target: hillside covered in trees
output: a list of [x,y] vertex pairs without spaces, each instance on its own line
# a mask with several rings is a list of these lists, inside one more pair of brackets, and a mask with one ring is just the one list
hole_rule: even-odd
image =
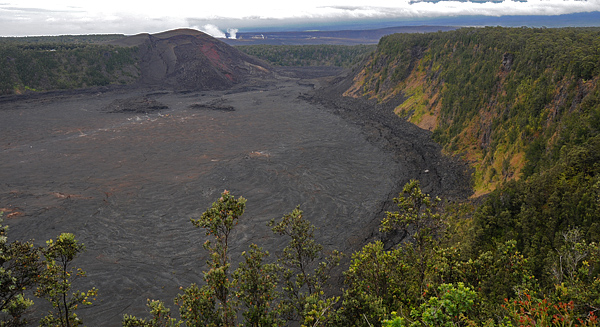
[[[504,288],[501,283],[510,284],[511,277],[498,272],[494,287],[484,286],[479,280],[479,290],[488,289],[488,295],[478,297],[482,303],[490,301],[498,303],[501,297],[516,298],[514,305],[522,306],[520,326],[560,324],[551,319],[544,323],[539,313],[551,298],[562,300],[570,299],[575,308],[587,307],[592,313],[599,309],[597,305],[600,267],[594,259],[598,254],[600,203],[600,180],[598,163],[600,132],[600,30],[592,28],[537,29],[523,28],[466,28],[444,33],[393,35],[382,38],[377,50],[354,76],[351,87],[344,92],[346,96],[375,100],[380,103],[401,103],[394,108],[396,113],[421,127],[432,131],[433,138],[442,145],[449,154],[458,155],[467,160],[475,169],[473,178],[476,194],[486,194],[473,209],[472,214],[459,213],[450,248],[455,248],[471,262],[477,262],[477,257],[489,253],[506,253],[508,245],[531,275],[523,280],[535,281],[527,286]],[[496,301],[487,296],[496,292]]]
[[407,99],[394,110],[422,128],[432,130],[434,139],[443,145],[449,153],[461,155],[476,167],[475,188],[481,192],[488,192],[507,180],[523,178],[552,167],[557,161],[563,146],[582,144],[598,133],[598,76],[600,72],[600,30],[592,28],[537,29],[523,28],[468,28],[450,32],[422,34],[396,34],[382,38],[377,50],[354,80],[354,85],[345,93],[350,96],[372,98],[385,103],[398,96]]

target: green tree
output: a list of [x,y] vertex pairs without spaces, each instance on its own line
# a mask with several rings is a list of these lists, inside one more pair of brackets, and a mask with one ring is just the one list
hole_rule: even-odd
[[27,324],[24,316],[28,309],[33,305],[33,301],[25,296],[25,291],[34,287],[42,270],[40,258],[41,253],[40,249],[35,247],[29,242],[24,242],[14,241],[9,243],[7,237],[8,226],[2,224],[2,212],[0,212],[0,307],[1,317],[0,326],[23,326]]
[[318,262],[323,256],[323,247],[314,240],[314,226],[308,221],[303,218],[303,212],[297,206],[291,213],[283,216],[280,222],[276,223],[274,219],[268,222],[275,234],[289,237],[289,243],[284,249],[278,261],[282,268],[281,278],[283,295],[281,302],[281,312],[288,320],[296,320],[318,326],[326,323],[332,308],[332,303],[338,299],[329,299],[324,293],[324,287],[330,276],[330,271],[340,263],[341,253],[335,250],[323,261]]
[[234,326],[237,320],[235,303],[231,293],[234,285],[229,272],[230,267],[229,248],[229,237],[240,216],[244,213],[246,200],[242,196],[237,199],[225,189],[218,201],[214,202],[210,208],[205,211],[199,219],[191,219],[192,224],[197,227],[204,228],[207,236],[213,237],[214,241],[208,240],[204,243],[204,248],[210,252],[209,270],[204,273],[205,286],[201,288],[193,285],[177,298],[177,302],[180,306],[180,311],[185,322],[189,326]]
[[439,198],[432,198],[422,192],[418,181],[412,180],[403,187],[403,194],[394,199],[399,211],[387,212],[381,223],[381,232],[388,232],[399,229],[407,235],[406,240],[391,250],[385,250],[382,242],[378,241],[364,246],[362,250],[354,254],[349,268],[345,273],[345,283],[349,286],[345,292],[341,312],[345,324],[361,326],[380,326],[383,318],[393,311],[399,310],[408,312],[424,301],[428,292],[435,290],[434,285],[452,275],[451,268],[454,264],[448,262],[458,259],[447,254],[452,252],[439,249],[440,241],[446,226],[444,216],[438,211]]
[[550,271],[553,277],[555,289],[554,295],[557,301],[567,303],[574,301],[577,305],[575,311],[579,313],[597,312],[600,308],[600,279],[598,275],[598,269],[600,269],[600,248],[597,243],[593,242],[589,243],[584,240],[579,229],[573,229],[563,233],[564,243],[556,252],[553,264],[550,267]]
[[388,316],[392,310],[397,310],[402,307],[409,307],[414,304],[415,300],[419,296],[416,292],[414,271],[411,267],[409,262],[405,261],[406,257],[402,247],[385,251],[383,242],[377,241],[365,245],[362,250],[354,253],[348,270],[344,272],[347,288],[344,292],[344,297],[342,307],[340,311],[344,325],[365,326],[380,326],[382,318]]
[[440,243],[439,241],[446,227],[445,217],[439,211],[438,206],[441,201],[438,197],[432,199],[428,194],[422,192],[419,181],[415,180],[411,180],[404,186],[402,195],[393,199],[398,208],[398,211],[386,212],[386,217],[382,219],[380,231],[387,232],[397,229],[401,229],[409,236],[402,246],[409,257],[409,261],[413,261],[413,265],[417,269],[418,273],[416,277],[419,282],[419,293],[425,292],[426,284],[426,272],[429,267],[430,261],[435,254],[434,248]]
[[267,264],[263,263],[264,258],[268,257],[269,253],[263,250],[256,245],[252,243],[250,250],[242,253],[244,260],[234,272],[233,276],[238,289],[235,294],[240,302],[248,309],[243,313],[245,325],[253,327],[266,326],[275,326],[282,325],[283,321],[278,316],[277,304],[278,294],[276,290],[278,282],[279,267],[275,264]]
[[125,314],[123,320],[123,327],[176,327],[180,326],[183,322],[178,321],[174,318],[171,318],[170,309],[165,307],[164,303],[162,301],[154,300],[148,300],[147,306],[150,310],[150,313],[152,317],[151,320],[137,318],[133,316]]
[[394,311],[392,319],[384,321],[383,326],[388,327],[404,326],[419,327],[423,326],[432,327],[451,327],[472,325],[469,321],[468,317],[469,313],[473,311],[475,303],[476,292],[469,288],[465,287],[463,283],[458,283],[456,286],[452,284],[443,284],[438,287],[439,295],[430,297],[427,301],[411,311],[410,317],[398,317]]
[[201,287],[194,283],[186,288],[180,288],[185,293],[181,294],[178,294],[175,300],[175,304],[179,306],[181,318],[188,327],[195,326],[199,327],[202,326],[212,327],[221,326],[221,318],[216,310],[217,303],[213,291],[209,285],[204,285]]
[[91,305],[90,298],[95,297],[98,291],[94,288],[85,292],[75,291],[71,292],[72,280],[77,277],[85,277],[85,272],[80,268],[73,268],[72,263],[78,254],[84,251],[84,245],[78,242],[73,234],[69,233],[63,233],[57,238],[56,242],[52,240],[47,241],[47,247],[44,251],[46,269],[43,271],[36,293],[37,296],[48,300],[52,306],[52,310],[40,321],[40,325],[45,326],[59,326],[64,327],[77,326],[82,324],[75,311],[80,304],[85,305]]

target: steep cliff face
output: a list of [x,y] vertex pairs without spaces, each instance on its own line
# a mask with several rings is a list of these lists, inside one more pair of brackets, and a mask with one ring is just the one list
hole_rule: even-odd
[[259,76],[270,73],[270,69],[267,64],[249,56],[226,44],[200,31],[189,29],[180,29],[151,35],[146,33],[113,42],[113,44],[123,46],[135,46],[139,47],[141,77],[140,81],[145,84],[154,85],[160,85],[182,89],[192,89],[213,90],[226,89],[253,76]]
[[403,100],[395,109],[396,113],[422,128],[432,131],[434,139],[442,144],[449,153],[460,154],[476,168],[474,179],[478,194],[490,191],[502,182],[527,176],[552,165],[563,146],[580,143],[599,132],[600,112],[600,51],[600,29],[523,29],[485,28],[481,29],[463,29],[453,32],[388,36],[382,39],[377,50],[353,78],[353,85],[345,92],[346,96],[371,98],[383,102]]

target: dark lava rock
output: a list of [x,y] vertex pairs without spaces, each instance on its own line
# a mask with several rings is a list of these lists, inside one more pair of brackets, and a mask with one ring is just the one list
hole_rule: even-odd
[[226,100],[220,99],[216,99],[218,100],[214,100],[207,103],[195,103],[189,106],[189,108],[194,109],[206,109],[210,110],[229,111],[235,111],[235,108],[232,106],[224,104]]
[[107,111],[111,113],[149,113],[158,111],[169,108],[165,105],[153,99],[150,99],[146,97],[131,97],[133,98],[121,99],[117,99],[111,102],[105,109]]

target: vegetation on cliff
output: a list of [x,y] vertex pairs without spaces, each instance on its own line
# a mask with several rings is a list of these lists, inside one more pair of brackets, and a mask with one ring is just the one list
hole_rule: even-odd
[[354,84],[345,94],[374,98],[384,102],[396,97],[407,98],[394,110],[416,124],[433,130],[433,138],[445,146],[448,152],[461,154],[475,166],[475,188],[481,193],[493,191],[475,211],[472,229],[468,231],[471,255],[494,249],[509,241],[515,241],[517,249],[529,259],[529,268],[543,285],[552,285],[551,264],[556,251],[565,244],[565,234],[576,228],[583,239],[600,242],[599,210],[600,186],[598,161],[600,149],[600,29],[590,28],[540,29],[518,28],[469,28],[444,33],[424,34],[397,34],[382,39],[376,52],[354,79]]
[[600,73],[600,30],[591,28],[542,29],[519,28],[464,28],[456,31],[424,34],[396,34],[382,38],[376,51],[354,80],[354,85],[345,93],[352,96],[374,98],[383,103],[399,96],[407,99],[395,109],[397,113],[424,128],[432,130],[434,139],[443,145],[448,152],[462,155],[476,167],[474,178],[476,189],[481,192],[488,192],[507,180],[518,179],[549,168],[557,162],[562,147],[581,144],[598,133],[600,114],[598,77]]
[[[431,283],[435,296],[417,305],[394,305],[405,309],[386,323],[390,326],[461,325],[469,320],[456,317],[472,317],[486,325],[503,325],[545,326],[577,323],[583,326],[597,324],[596,317],[589,316],[587,321],[576,319],[576,310],[598,311],[599,280],[598,260],[600,187],[598,157],[600,150],[600,85],[600,30],[588,28],[544,29],[472,28],[443,33],[388,36],[382,39],[376,51],[354,78],[354,84],[344,93],[349,96],[372,98],[384,103],[403,98],[394,111],[423,128],[433,130],[433,137],[450,153],[463,155],[477,169],[473,179],[479,194],[491,192],[471,213],[459,212],[448,229],[453,231],[449,240],[438,245],[436,259],[427,266],[437,271],[429,275],[441,277],[441,281]],[[467,310],[472,305],[479,308],[480,315]],[[371,299],[363,303],[377,303]]]

